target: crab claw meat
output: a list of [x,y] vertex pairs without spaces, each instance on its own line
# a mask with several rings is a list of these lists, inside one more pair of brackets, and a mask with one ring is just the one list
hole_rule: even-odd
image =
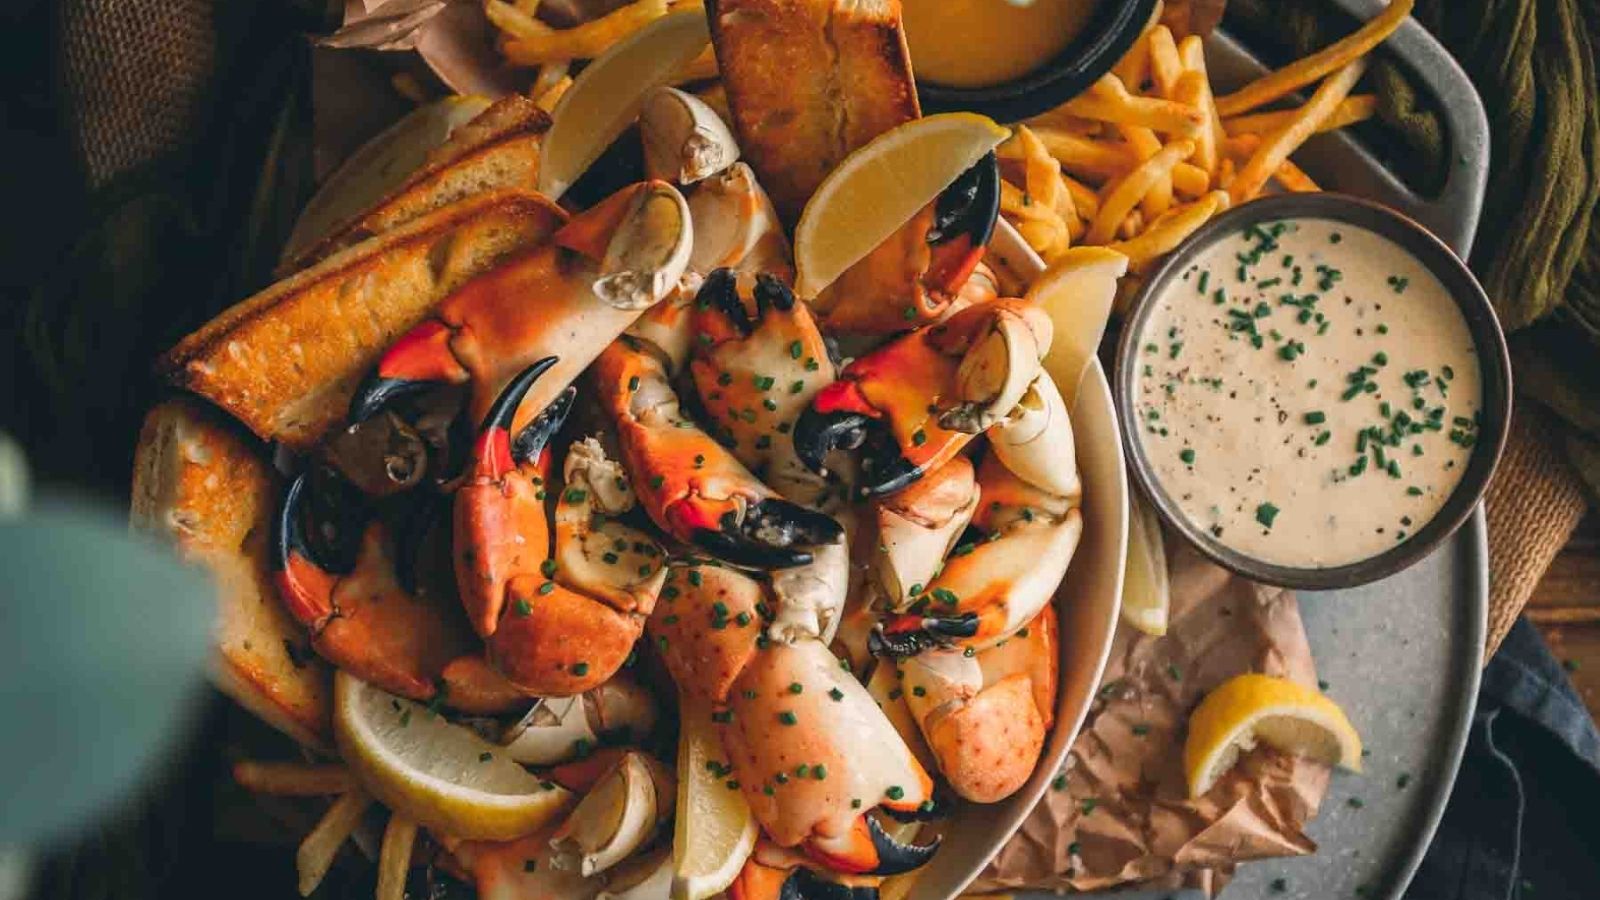
[[653,838],[663,821],[672,815],[676,794],[676,778],[664,765],[643,753],[627,752],[585,795],[552,837],[551,843],[559,861],[575,864],[582,875],[589,876],[603,872],[622,861]]
[[1050,345],[1053,330],[1048,316],[1035,305],[997,303],[990,306],[994,311],[976,335],[964,335],[961,340],[964,349],[954,382],[955,403],[941,412],[939,422],[943,428],[975,435],[990,427],[1017,404],[1040,371],[1039,366]]
[[597,746],[603,738],[638,741],[650,732],[657,720],[657,710],[651,695],[630,678],[620,675],[578,696],[540,699],[520,720],[505,731],[500,739],[510,757],[522,764],[544,766],[566,762],[578,756],[584,748]]
[[890,836],[873,815],[860,816],[848,831],[836,838],[814,837],[804,845],[807,854],[837,871],[855,874],[889,876],[913,870],[928,862],[938,849],[940,839],[921,845],[903,843]]
[[727,124],[706,102],[689,93],[670,87],[659,87],[648,93],[642,102],[639,117],[639,127],[644,149],[646,171],[649,177],[685,185],[692,184],[721,172],[738,160],[739,148]]
[[958,456],[901,492],[878,500],[875,507],[879,538],[872,567],[878,589],[891,609],[903,611],[932,579],[969,524],[979,501],[974,466],[964,457]]
[[700,183],[688,200],[694,227],[694,240],[689,267],[692,272],[703,275],[728,266],[740,272],[764,272],[786,280],[791,279],[793,266],[787,237],[770,200],[757,182],[754,173],[747,164],[739,162]]
[[1076,461],[1074,434],[1065,402],[1053,379],[1048,373],[1041,371],[1017,403],[988,432],[991,449],[1008,470],[1034,487],[1060,497],[1076,497],[1081,496],[1082,486]]

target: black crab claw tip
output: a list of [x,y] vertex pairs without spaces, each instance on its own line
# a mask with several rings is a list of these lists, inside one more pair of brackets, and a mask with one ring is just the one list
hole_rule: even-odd
[[730,268],[719,268],[706,277],[696,298],[697,305],[704,309],[713,307],[730,321],[742,336],[748,336],[754,327],[737,289],[737,276]]
[[812,471],[820,474],[824,471],[826,456],[835,449],[854,450],[862,445],[874,420],[864,414],[847,412],[820,412],[808,406],[797,419],[793,431],[793,442],[797,458]]
[[828,880],[802,865],[794,869],[781,887],[776,900],[879,900],[879,890],[877,886],[850,885]]
[[540,376],[558,361],[557,356],[549,356],[536,361],[513,377],[497,398],[484,418],[480,430],[486,432],[496,428],[508,430],[512,424],[516,413],[527,393]]
[[884,876],[896,875],[916,869],[929,861],[939,848],[942,838],[937,837],[928,844],[911,844],[899,842],[886,833],[874,817],[867,816],[867,825],[872,843],[877,853],[878,864],[869,874]]
[[577,392],[576,387],[568,386],[513,439],[511,450],[512,458],[518,462],[536,459],[564,424],[573,409]]
[[396,399],[418,393],[434,386],[431,382],[401,378],[382,376],[375,370],[363,380],[352,397],[347,414],[348,424],[357,425],[362,424],[392,404]]
[[941,193],[936,202],[934,223],[927,236],[928,244],[944,243],[964,235],[970,235],[974,247],[984,246],[990,240],[999,214],[1000,192],[1000,178],[996,152],[990,151]]
[[303,472],[291,481],[283,496],[273,520],[269,538],[272,563],[277,571],[288,571],[291,556],[297,555],[309,559],[311,555],[302,521],[302,511],[308,474]]
[[738,522],[731,514],[723,517],[720,531],[702,530],[697,533],[695,543],[726,561],[737,565],[769,569],[794,567],[810,563],[814,557],[809,551],[798,548],[835,543],[843,536],[843,527],[831,517],[778,498],[771,498],[752,505]]
[[762,314],[770,307],[784,313],[792,310],[796,302],[796,298],[792,290],[780,279],[768,273],[761,273],[756,276],[756,285],[754,291],[758,312]]
[[395,532],[393,540],[393,569],[399,586],[408,595],[416,594],[418,586],[418,563],[423,557],[422,549],[425,541],[435,525],[448,517],[449,497],[423,494],[407,511]]
[[868,634],[868,651],[875,657],[905,658],[917,655],[927,650],[947,646],[954,640],[973,637],[978,631],[978,616],[974,613],[965,613],[958,616],[921,618],[919,626],[910,628],[886,628],[880,625],[873,628]]

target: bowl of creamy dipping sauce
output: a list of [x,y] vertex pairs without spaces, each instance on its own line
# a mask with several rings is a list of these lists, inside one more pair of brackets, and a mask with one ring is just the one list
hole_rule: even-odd
[[1504,446],[1509,422],[1511,375],[1504,337],[1484,291],[1452,251],[1418,224],[1385,207],[1347,196],[1323,193],[1278,195],[1257,200],[1217,217],[1188,239],[1151,275],[1135,299],[1119,342],[1114,391],[1124,418],[1123,432],[1130,468],[1163,519],[1215,562],[1258,581],[1302,589],[1344,588],[1386,577],[1421,559],[1458,527],[1480,500]]
[[982,113],[1003,122],[1016,121],[1043,113],[1083,92],[1116,64],[1144,31],[1156,12],[1157,0],[902,0],[902,19],[922,107],[925,113],[967,110]]

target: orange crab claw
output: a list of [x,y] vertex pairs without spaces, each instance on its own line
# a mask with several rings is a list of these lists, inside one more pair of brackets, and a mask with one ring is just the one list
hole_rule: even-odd
[[[670,184],[652,181],[634,184],[567,222],[550,240],[464,283],[442,301],[434,318],[422,323],[395,342],[351,398],[349,421],[360,424],[399,398],[443,384],[471,384],[470,414],[481,419],[510,379],[534,360],[560,354],[559,366],[534,392],[527,406],[541,410],[592,361],[594,356],[647,309],[672,292],[686,268],[693,239],[687,202]],[[528,423],[519,417],[512,430],[519,431]]]
[[304,472],[290,484],[268,535],[274,580],[287,610],[310,631],[314,649],[331,663],[390,692],[421,701],[434,697],[447,662],[467,651],[471,641],[452,602],[430,590],[418,590],[396,570],[396,561],[414,560],[420,551],[421,528],[407,528],[397,535],[365,505],[357,492],[329,473],[320,473],[317,489],[323,496],[313,497],[312,476]]

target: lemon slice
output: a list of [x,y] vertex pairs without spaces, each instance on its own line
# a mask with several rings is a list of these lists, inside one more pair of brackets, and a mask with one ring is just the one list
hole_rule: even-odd
[[444,143],[455,129],[490,107],[490,98],[476,95],[452,96],[417,108],[362,146],[334,171],[301,212],[280,257],[284,260],[295,259],[319,239],[373,205],[425,163],[429,153]]
[[812,298],[880,244],[1009,135],[1009,131],[987,117],[971,113],[945,113],[911,121],[885,132],[847,156],[823,181],[805,207],[795,232],[795,255],[798,274],[797,289],[803,297]]
[[340,752],[363,787],[395,811],[434,829],[465,839],[503,841],[527,835],[546,825],[570,806],[574,796],[563,788],[547,785],[504,754],[504,748],[487,742],[470,730],[451,723],[422,705],[393,696],[340,671],[335,679],[334,732]]
[[1339,706],[1317,691],[1290,680],[1258,674],[1239,675],[1212,690],[1190,716],[1188,736],[1184,748],[1184,766],[1192,798],[1202,796],[1233,766],[1241,752],[1253,748],[1258,742],[1275,749],[1357,772],[1361,771],[1361,739]]
[[1040,304],[1050,316],[1053,327],[1051,346],[1042,364],[1072,407],[1084,372],[1095,355],[1105,332],[1117,290],[1118,281],[1128,270],[1128,258],[1122,254],[1106,248],[1085,246],[1068,249],[1030,286],[1028,298]]
[[758,829],[749,805],[739,790],[729,789],[722,778],[712,773],[727,762],[707,707],[685,700],[680,703],[680,731],[678,761],[678,792],[673,849],[672,900],[703,900],[727,888],[734,881],[754,847]]
[[702,52],[710,40],[706,13],[697,7],[659,17],[590,63],[561,97],[552,113],[552,125],[543,142],[538,191],[557,200],[639,116],[644,98],[652,89],[669,83],[676,72]]
[[1162,533],[1154,510],[1146,499],[1135,490],[1129,493],[1129,536],[1124,578],[1121,609],[1122,620],[1145,634],[1159,636],[1166,634],[1170,616],[1170,586]]

